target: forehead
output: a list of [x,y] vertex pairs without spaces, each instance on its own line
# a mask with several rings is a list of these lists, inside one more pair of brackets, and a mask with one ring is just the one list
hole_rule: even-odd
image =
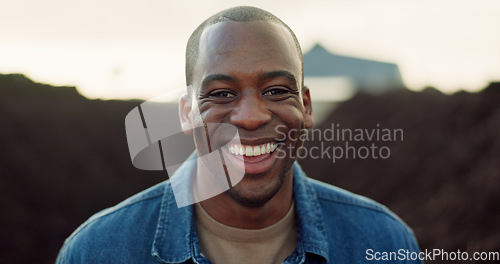
[[200,38],[198,59],[193,71],[193,83],[197,83],[205,76],[212,74],[251,74],[266,71],[286,70],[295,74],[298,80],[301,76],[300,56],[293,38],[286,28],[281,25],[271,22],[262,21],[242,22],[227,21],[215,24],[208,27],[204,30]]

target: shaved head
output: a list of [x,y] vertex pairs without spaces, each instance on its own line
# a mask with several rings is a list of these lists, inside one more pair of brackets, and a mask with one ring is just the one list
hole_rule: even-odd
[[186,51],[186,62],[185,66],[186,80],[186,86],[192,85],[193,81],[193,73],[199,54],[200,37],[205,29],[210,26],[218,23],[227,21],[242,22],[263,21],[275,23],[286,28],[294,40],[296,48],[298,52],[301,65],[302,80],[301,84],[303,87],[303,61],[301,47],[293,31],[282,21],[274,15],[264,10],[255,7],[241,6],[224,10],[210,17],[201,24],[198,27],[192,34],[188,41]]

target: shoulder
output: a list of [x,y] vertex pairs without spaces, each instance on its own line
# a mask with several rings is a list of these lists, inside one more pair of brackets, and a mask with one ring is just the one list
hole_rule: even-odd
[[387,250],[406,248],[415,251],[419,251],[413,232],[409,226],[395,214],[383,205],[373,200],[363,196],[352,193],[348,191],[313,179],[307,178],[315,193],[323,215],[325,225],[325,229],[333,233],[341,241],[355,241],[367,248],[381,248]]
[[319,201],[323,206],[353,210],[359,213],[363,213],[373,215],[378,215],[384,218],[391,219],[407,228],[406,224],[395,214],[385,206],[369,198],[353,193],[341,188],[309,178],[307,180],[313,188]]
[[[135,254],[129,250],[138,247],[137,245],[150,246],[146,253],[150,251],[158,219],[161,203],[165,188],[169,185],[168,181],[156,185],[133,196],[110,208],[101,211],[92,216],[73,232],[66,240],[58,256],[58,263],[79,263],[94,262],[99,259],[98,256],[108,256],[114,253],[121,254]],[[137,252],[144,252],[142,249]]]
[[[70,239],[75,236],[79,235],[79,233],[84,232],[103,224],[115,224],[116,220],[120,222],[121,225],[134,220],[134,216],[145,216],[159,213],[155,209],[159,208],[164,191],[168,183],[162,182],[130,197],[114,206],[101,211],[92,216],[77,229],[73,233],[69,238]],[[121,219],[124,215],[128,216],[125,219]]]

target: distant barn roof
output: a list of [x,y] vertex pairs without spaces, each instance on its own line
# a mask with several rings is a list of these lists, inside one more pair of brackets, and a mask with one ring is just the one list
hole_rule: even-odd
[[316,44],[311,50],[304,55],[304,71],[305,77],[317,77],[342,76],[350,78],[356,85],[359,90],[375,91],[386,90],[404,87],[398,67],[396,64],[363,59],[332,54],[319,44]]

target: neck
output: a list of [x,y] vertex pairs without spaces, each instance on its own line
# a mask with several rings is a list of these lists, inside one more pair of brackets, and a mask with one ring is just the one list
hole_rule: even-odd
[[247,229],[261,229],[269,226],[277,222],[285,216],[289,210],[293,199],[293,180],[292,173],[289,173],[286,177],[280,189],[273,198],[261,206],[253,207],[243,205],[237,201],[225,192],[210,199],[200,202],[205,211],[213,218],[222,224],[238,228]]

